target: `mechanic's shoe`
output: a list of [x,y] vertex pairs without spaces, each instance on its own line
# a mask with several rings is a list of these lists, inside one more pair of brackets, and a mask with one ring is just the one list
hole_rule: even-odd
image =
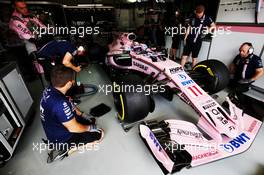
[[53,149],[55,150],[51,150],[48,154],[47,163],[51,163],[57,160],[62,160],[66,157],[68,156],[68,150],[59,150]]
[[231,102],[236,105],[236,106],[244,111],[245,111],[245,106],[242,104],[240,102],[235,93],[229,93],[228,96]]
[[99,140],[95,141],[95,143],[99,143],[103,140],[104,136],[104,130],[102,129],[98,129],[98,132],[99,130],[101,134],[101,138]]
[[69,150],[67,155],[69,156],[70,155],[74,153],[79,151],[83,151],[84,149],[88,147],[88,148],[93,147],[98,144],[103,140],[104,136],[104,131],[102,129],[98,129],[98,133],[99,132],[101,133],[101,137],[100,139],[86,144],[81,146],[72,148]]
[[222,107],[225,109],[229,110],[229,103],[226,101],[225,100],[222,104]]
[[229,93],[228,96],[231,102],[235,104],[237,107],[242,108],[242,106],[236,96],[237,95],[233,93]]
[[192,64],[193,63],[189,62],[185,64],[184,69],[186,71],[191,71],[192,69]]

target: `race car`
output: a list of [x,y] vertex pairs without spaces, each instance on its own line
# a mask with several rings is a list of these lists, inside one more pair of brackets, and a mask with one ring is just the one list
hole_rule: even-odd
[[[136,35],[125,33],[119,35],[109,47],[110,49],[107,55],[106,65],[111,68],[109,73],[115,87],[121,88],[121,86],[135,86],[139,85],[144,86],[148,85],[161,87],[162,93],[170,100],[172,100],[173,94],[177,94],[183,100],[190,105],[197,111],[199,115],[214,115],[205,110],[202,110],[204,105],[210,105],[215,102],[212,99],[208,94],[218,92],[227,86],[229,79],[228,70],[224,64],[217,60],[206,60],[199,63],[194,67],[192,71],[186,72],[184,70],[179,64],[167,58],[164,53],[155,51],[154,49],[148,48],[145,44],[141,44],[134,41]],[[116,107],[118,111],[118,115],[121,120],[128,123],[136,122],[146,117],[149,112],[153,112],[155,107],[154,101],[150,94],[145,94],[144,92],[126,91],[113,92]],[[204,99],[201,101],[196,99]],[[215,107],[219,107],[217,104]]]
[[[234,155],[242,152],[248,149],[256,136],[262,124],[261,121],[245,113],[239,108],[227,97],[228,109],[223,108],[219,103],[208,94],[214,93],[219,91],[226,87],[229,79],[228,71],[225,65],[217,60],[208,60],[198,63],[191,72],[186,72],[182,66],[175,62],[168,59],[161,53],[149,48],[145,45],[132,41],[135,37],[131,34],[124,33],[120,35],[113,46],[111,47],[106,60],[108,66],[111,67],[112,72],[118,71],[118,74],[115,73],[113,77],[114,86],[119,85],[145,85],[151,82],[151,85],[155,84],[164,85],[170,91],[175,93],[197,113],[199,117],[199,121],[197,125],[189,122],[177,120],[153,121],[148,121],[142,122],[139,126],[140,135],[160,166],[164,171],[164,173],[171,173],[178,171],[184,167],[192,167]],[[147,95],[142,92],[124,92],[119,90],[114,92],[114,98],[120,120],[124,122],[131,123],[144,119],[149,113],[154,111],[154,103],[150,95]],[[138,76],[139,72],[146,76],[144,79]],[[203,84],[203,88],[199,87]]]

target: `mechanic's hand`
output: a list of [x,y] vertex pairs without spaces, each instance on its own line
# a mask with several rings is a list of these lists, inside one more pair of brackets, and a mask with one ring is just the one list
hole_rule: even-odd
[[94,125],[96,123],[96,119],[94,118],[95,117],[90,114],[82,113],[81,116],[82,117],[86,120],[91,124]]
[[36,43],[36,39],[34,38],[30,38],[28,41],[32,43]]
[[81,71],[81,66],[79,66],[74,69],[77,73]]
[[249,79],[242,79],[237,82],[240,84],[250,84],[254,82],[253,80]]
[[83,117],[83,118],[88,120],[89,119],[93,117],[92,115],[84,113],[85,112],[82,112],[81,117]]

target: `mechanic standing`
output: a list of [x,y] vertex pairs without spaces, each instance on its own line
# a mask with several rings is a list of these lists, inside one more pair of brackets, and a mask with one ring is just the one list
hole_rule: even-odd
[[181,15],[179,9],[176,9],[175,11],[175,15],[172,19],[171,24],[176,32],[172,37],[172,43],[170,51],[170,59],[171,59],[175,61],[176,61],[176,57],[177,49],[179,49],[181,38],[181,34],[180,30],[181,32],[182,21],[183,21],[181,17]]
[[81,66],[76,66],[72,63],[74,56],[79,56],[84,54],[84,48],[78,47],[81,49],[79,49],[69,42],[64,40],[53,40],[55,41],[51,41],[42,47],[37,53],[39,63],[43,66],[44,71],[46,80],[50,82],[50,74],[52,67],[58,64],[62,64],[67,67],[70,68],[76,72],[80,72],[81,70]]
[[254,54],[254,50],[253,46],[250,42],[246,42],[241,45],[239,49],[239,53],[235,58],[231,64],[230,63],[229,69],[232,76],[231,86],[233,87],[239,92],[247,91],[250,84],[257,80],[259,78],[264,75],[263,65],[262,62],[261,58]]
[[[88,143],[94,144],[99,143],[102,139],[104,134],[102,129],[97,129],[95,123],[95,119],[88,115],[83,113],[72,104],[65,95],[70,88],[74,85],[74,72],[73,70],[62,65],[57,65],[52,69],[51,76],[51,86],[47,87],[42,94],[42,98],[40,102],[40,116],[43,127],[49,142],[56,145],[56,149],[61,150],[60,155],[66,152],[74,147],[84,146]],[[62,149],[60,143],[62,143],[64,147]],[[50,155],[52,160],[55,157]],[[67,145],[66,150],[65,149],[65,144]]]
[[204,35],[204,33],[210,33],[215,29],[215,25],[211,18],[206,15],[205,16],[204,10],[205,12],[205,7],[202,5],[198,5],[195,11],[195,15],[193,16],[189,19],[187,31],[184,38],[184,49],[181,61],[181,65],[183,68],[190,54],[192,54],[192,67],[194,67],[195,66],[197,62],[197,58],[202,44],[202,39]]

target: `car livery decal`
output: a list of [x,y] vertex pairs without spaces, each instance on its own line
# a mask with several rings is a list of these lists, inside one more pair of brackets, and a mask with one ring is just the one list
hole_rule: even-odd
[[149,70],[148,69],[148,67],[138,62],[134,61],[133,60],[133,65],[139,68],[144,70],[145,71]]
[[237,149],[242,145],[246,143],[250,140],[250,137],[248,136],[244,133],[240,134],[239,136],[225,144],[220,145],[226,152],[231,153]]
[[170,68],[169,70],[171,74],[175,74],[179,72],[182,72],[183,70],[183,68],[181,67],[173,67],[175,68]]

